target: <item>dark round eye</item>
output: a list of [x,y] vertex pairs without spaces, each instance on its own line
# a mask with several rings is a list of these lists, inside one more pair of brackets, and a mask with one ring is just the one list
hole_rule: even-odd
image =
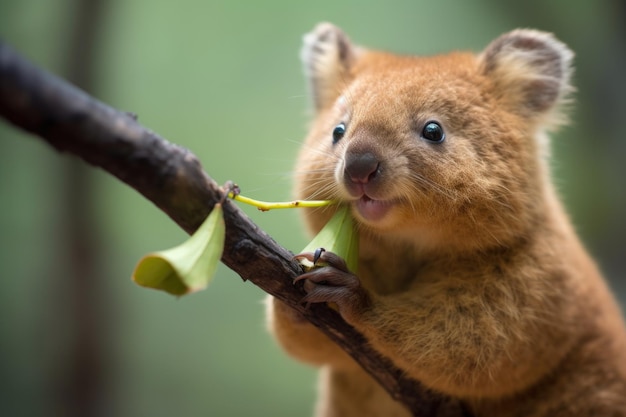
[[333,140],[333,144],[335,144],[342,139],[345,134],[346,130],[346,127],[344,123],[339,123],[333,130],[332,134]]
[[434,143],[440,143],[444,141],[445,137],[444,131],[440,124],[434,121],[430,121],[425,124],[421,134],[423,138]]

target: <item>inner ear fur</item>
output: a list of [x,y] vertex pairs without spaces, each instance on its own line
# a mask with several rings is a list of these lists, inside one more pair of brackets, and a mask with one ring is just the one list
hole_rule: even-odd
[[485,75],[494,82],[500,98],[509,106],[511,110],[519,112],[523,116],[532,117],[549,113],[558,106],[572,89],[570,82],[572,71],[573,52],[564,44],[548,33],[534,30],[518,29],[501,36],[488,45],[480,56],[482,69]]
[[350,77],[350,70],[357,56],[357,49],[342,30],[330,23],[320,23],[309,33],[304,36],[301,57],[314,106],[317,111],[325,108],[335,101],[340,94],[343,87]]

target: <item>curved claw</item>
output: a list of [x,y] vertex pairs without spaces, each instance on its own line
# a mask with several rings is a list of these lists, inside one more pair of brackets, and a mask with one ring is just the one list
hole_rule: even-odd
[[311,262],[313,262],[314,257],[314,253],[312,252],[303,252],[296,255],[294,255],[293,260],[299,261],[297,260],[305,259]]
[[315,265],[320,258],[326,251],[326,249],[322,247],[320,247],[315,250],[313,258],[313,264]]
[[332,252],[325,251],[319,255],[319,259],[328,265],[347,273],[351,273],[350,272],[344,259]]
[[327,251],[323,248],[319,248],[314,252],[304,252],[296,255],[292,258],[295,260],[305,259],[311,262],[315,265],[320,261],[341,271],[345,272],[350,273],[350,272],[344,259],[332,252]]

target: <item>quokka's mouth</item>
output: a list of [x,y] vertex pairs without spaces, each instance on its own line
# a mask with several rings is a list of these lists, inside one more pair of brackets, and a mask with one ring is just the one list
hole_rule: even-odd
[[366,195],[364,195],[354,202],[356,209],[358,213],[364,220],[369,221],[376,221],[382,219],[386,215],[393,205],[393,202],[389,201],[381,200],[377,200],[373,199]]

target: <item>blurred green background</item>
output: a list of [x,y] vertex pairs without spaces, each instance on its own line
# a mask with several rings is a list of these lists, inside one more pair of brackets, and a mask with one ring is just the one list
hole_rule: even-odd
[[[298,56],[301,36],[322,19],[337,23],[359,44],[406,53],[430,54],[455,49],[479,50],[499,34],[517,27],[533,27],[554,32],[577,52],[575,82],[578,87],[571,125],[554,135],[554,169],[560,189],[580,233],[625,303],[626,214],[626,7],[623,1],[440,1],[392,0],[384,2],[321,0],[305,2],[278,0],[251,1],[77,0],[0,0],[0,37],[37,64],[80,85],[107,104],[139,114],[139,122],[172,141],[193,150],[216,181],[235,180],[248,195],[270,200],[289,199],[294,156],[305,133],[308,104]],[[315,372],[283,355],[264,328],[263,292],[222,267],[208,291],[180,299],[137,287],[129,278],[136,261],[147,252],[173,246],[186,237],[171,220],[135,192],[103,172],[86,166],[0,121],[0,416],[210,416],[303,417],[311,415],[315,394]],[[307,242],[293,211],[261,213],[245,208],[255,221],[281,244],[296,252]]]

